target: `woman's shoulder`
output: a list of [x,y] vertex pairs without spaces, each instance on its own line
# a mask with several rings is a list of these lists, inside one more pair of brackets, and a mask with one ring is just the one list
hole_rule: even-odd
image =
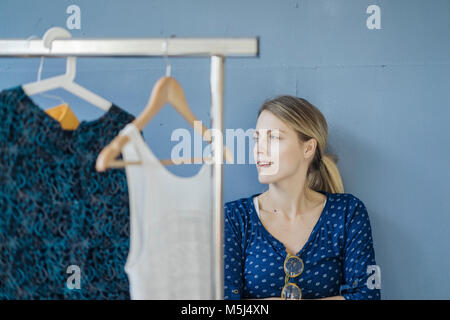
[[251,220],[252,213],[255,209],[253,202],[253,198],[259,194],[253,194],[250,196],[243,197],[230,201],[226,202],[224,206],[224,212],[225,216],[228,216],[234,218],[238,218],[246,220]]
[[234,200],[226,202],[224,206],[226,210],[227,209],[235,209],[239,208],[248,209],[248,207],[251,207],[253,199],[254,196],[259,195],[257,194],[252,194],[254,195],[244,197],[238,198]]
[[364,205],[363,201],[358,198],[358,197],[351,193],[328,193],[328,199],[330,202],[330,208],[346,209],[365,206]]
[[331,212],[331,217],[335,217],[340,220],[342,217],[346,224],[350,223],[351,224],[355,223],[360,224],[356,221],[363,220],[366,222],[369,220],[367,209],[363,201],[358,197],[351,193],[329,193],[328,198],[330,201],[328,206],[328,211]]

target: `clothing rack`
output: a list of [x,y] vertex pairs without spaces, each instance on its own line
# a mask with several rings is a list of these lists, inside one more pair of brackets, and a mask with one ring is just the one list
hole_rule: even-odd
[[[250,38],[172,38],[83,38],[57,39],[53,40],[50,49],[46,47],[42,39],[0,39],[0,57],[65,57],[69,56],[86,57],[158,57],[162,56],[179,57],[210,57],[211,63],[210,79],[212,128],[223,134],[224,67],[225,57],[252,57],[259,56],[259,41],[258,37]],[[223,300],[224,271],[223,266],[223,208],[222,204],[223,198],[223,170],[222,165],[223,139],[215,139],[213,149],[219,152],[214,152],[213,179],[214,210],[213,221],[213,239],[216,251],[212,265],[213,286],[212,291],[216,299]]]

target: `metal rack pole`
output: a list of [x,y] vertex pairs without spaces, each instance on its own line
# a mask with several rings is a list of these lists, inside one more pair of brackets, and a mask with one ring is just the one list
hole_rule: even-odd
[[211,83],[212,123],[212,130],[222,134],[214,136],[214,156],[213,179],[213,209],[213,243],[215,248],[212,266],[213,273],[214,295],[215,299],[223,300],[224,271],[223,260],[223,208],[222,204],[223,190],[223,165],[223,120],[224,64],[224,58],[220,56],[211,56],[211,75],[210,79]]
[[116,56],[127,57],[139,57],[164,56],[163,46],[166,42],[168,46],[167,56],[207,57],[218,55],[226,57],[237,57],[256,56],[258,53],[258,38],[254,38],[83,38],[57,39],[53,40],[50,49],[44,46],[43,40],[37,39],[0,39],[0,57],[39,57],[43,56],[50,57],[64,56],[93,57],[112,57]]

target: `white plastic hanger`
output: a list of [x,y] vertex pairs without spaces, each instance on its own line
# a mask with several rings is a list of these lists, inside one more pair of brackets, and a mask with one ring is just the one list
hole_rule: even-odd
[[[26,84],[22,86],[23,89],[27,95],[31,96],[31,95],[59,88],[62,88],[107,112],[113,103],[99,96],[74,82],[76,71],[76,57],[67,57],[66,72],[64,75],[53,77],[47,79]],[[52,41],[55,39],[71,38],[71,34],[65,29],[58,27],[51,28],[44,34],[43,39],[44,46],[51,50]]]

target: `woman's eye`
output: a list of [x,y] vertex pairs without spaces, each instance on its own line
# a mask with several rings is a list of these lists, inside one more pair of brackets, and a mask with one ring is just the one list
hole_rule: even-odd
[[271,135],[270,138],[273,139],[279,139],[279,137],[277,136]]
[[255,136],[252,138],[256,141],[260,140],[258,139],[260,138]]

